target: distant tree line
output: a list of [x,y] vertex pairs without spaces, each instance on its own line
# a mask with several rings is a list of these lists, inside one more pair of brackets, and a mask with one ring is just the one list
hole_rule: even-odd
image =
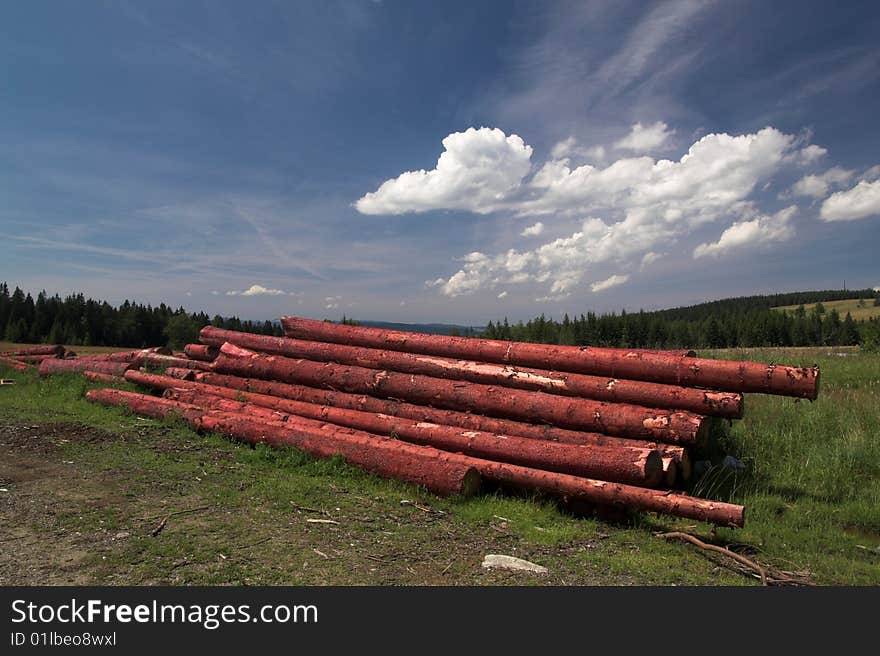
[[244,321],[236,317],[210,316],[203,312],[190,314],[182,307],[175,309],[163,304],[156,306],[139,304],[126,300],[116,308],[107,302],[88,299],[82,294],[72,294],[63,298],[58,295],[50,296],[43,290],[35,298],[17,287],[11,293],[6,282],[0,284],[0,339],[13,342],[130,347],[134,348],[163,345],[179,348],[184,344],[197,340],[199,331],[206,324],[224,328],[278,336],[282,334],[280,325],[267,321],[262,322]]
[[[869,290],[835,290],[743,297],[666,310],[598,314],[591,312],[573,317],[567,315],[560,321],[541,316],[526,322],[490,321],[484,330],[452,331],[462,335],[551,344],[612,346],[636,348],[707,348],[785,346],[861,345],[865,348],[880,349],[880,318],[857,322],[848,313],[842,318],[836,310],[826,311],[822,302],[855,298],[864,299],[864,305],[880,305],[880,294]],[[40,292],[35,298],[17,287],[11,293],[6,282],[0,284],[0,339],[14,342],[131,347],[166,345],[175,348],[197,340],[199,331],[204,325],[276,336],[282,335],[281,325],[271,321],[244,321],[236,317],[210,316],[205,312],[191,313],[181,307],[174,309],[164,304],[154,306],[125,301],[119,306],[73,294],[63,297]],[[798,305],[794,311],[782,312],[771,307]],[[356,325],[355,321],[344,317],[342,322]],[[816,304],[808,312],[805,304]]]
[[[700,348],[846,345],[860,344],[874,348],[880,338],[880,321],[876,318],[856,323],[848,312],[843,318],[835,309],[826,312],[822,302],[855,298],[863,299],[866,305],[880,305],[880,295],[869,289],[851,291],[837,290],[756,296],[729,299],[662,311],[598,314],[591,312],[573,317],[565,315],[562,321],[548,319],[543,315],[529,321],[512,324],[506,319],[488,324],[484,333],[486,338],[568,345],[582,344],[634,348]],[[784,312],[770,308],[797,304],[795,311]],[[809,311],[805,310],[804,304],[817,304]]]

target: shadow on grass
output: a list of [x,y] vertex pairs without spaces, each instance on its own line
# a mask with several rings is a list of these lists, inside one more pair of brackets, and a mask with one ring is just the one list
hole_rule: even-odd
[[731,421],[713,417],[710,426],[709,440],[702,451],[692,451],[693,465],[693,476],[684,487],[684,491],[691,495],[714,500],[732,502],[745,492],[756,489],[761,483],[755,469],[747,458],[739,459],[743,450],[731,428]]

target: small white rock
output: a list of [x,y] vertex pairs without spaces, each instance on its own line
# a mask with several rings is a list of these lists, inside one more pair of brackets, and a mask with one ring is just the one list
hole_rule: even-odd
[[545,567],[520,558],[506,555],[492,554],[487,554],[482,563],[482,567],[488,569],[495,568],[499,568],[530,572],[540,574],[546,574],[549,570]]

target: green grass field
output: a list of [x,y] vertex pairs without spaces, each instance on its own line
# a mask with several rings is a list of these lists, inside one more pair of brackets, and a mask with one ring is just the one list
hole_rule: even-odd
[[[747,505],[746,528],[713,530],[707,525],[650,514],[636,514],[614,521],[574,516],[551,499],[489,490],[472,499],[441,499],[412,486],[380,479],[337,461],[318,461],[293,450],[254,449],[216,436],[201,436],[184,427],[138,418],[121,410],[86,404],[82,394],[92,386],[78,376],[61,376],[42,381],[32,374],[0,373],[18,381],[0,389],[0,517],[6,533],[0,555],[0,584],[44,583],[145,584],[757,584],[756,579],[730,569],[723,557],[655,537],[655,532],[681,530],[740,551],[778,569],[803,573],[817,584],[880,584],[880,356],[842,348],[722,350],[712,356],[822,366],[821,396],[815,403],[752,394],[747,398],[745,420],[717,426],[716,461],[725,450],[747,463],[747,471],[737,477],[716,466],[694,484],[694,490]],[[482,570],[480,563],[487,552],[517,555],[550,568],[547,576]],[[163,517],[168,523],[153,536]]]
[[[827,313],[834,309],[836,309],[842,319],[849,311],[854,321],[862,321],[876,317],[880,317],[880,306],[873,306],[873,299],[847,299],[843,300],[821,302]],[[782,306],[771,308],[775,310],[787,312],[793,312],[800,306],[794,305]],[[805,304],[804,308],[807,313],[811,312],[817,304]]]

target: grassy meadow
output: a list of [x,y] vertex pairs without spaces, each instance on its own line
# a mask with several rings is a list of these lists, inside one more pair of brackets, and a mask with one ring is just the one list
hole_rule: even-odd
[[[724,350],[701,355],[792,364],[818,364],[822,367],[820,396],[816,402],[749,394],[744,421],[718,423],[707,472],[691,483],[691,491],[746,505],[746,526],[743,530],[723,529],[653,514],[634,514],[614,519],[576,516],[552,499],[489,489],[471,499],[441,499],[413,486],[380,479],[335,460],[321,462],[294,450],[253,449],[215,435],[201,436],[183,426],[139,418],[119,409],[85,403],[83,393],[93,385],[78,376],[60,376],[41,381],[33,373],[0,372],[17,383],[0,389],[0,519],[8,533],[0,559],[0,584],[31,583],[157,584],[672,584],[759,585],[755,578],[729,568],[723,557],[655,537],[656,532],[683,530],[781,570],[799,572],[818,584],[880,584],[880,354],[837,348]],[[486,553],[514,554],[550,568],[546,576],[483,570],[479,564]],[[718,465],[727,452],[747,465],[739,474]]]
[[[837,311],[842,319],[847,313],[851,314],[853,320],[858,321],[864,321],[876,317],[880,317],[880,306],[873,306],[873,299],[854,299],[850,299],[821,302],[827,313],[833,309]],[[797,305],[790,305],[771,308],[774,310],[792,313],[800,306]],[[805,304],[804,308],[807,313],[811,312],[817,304]]]

